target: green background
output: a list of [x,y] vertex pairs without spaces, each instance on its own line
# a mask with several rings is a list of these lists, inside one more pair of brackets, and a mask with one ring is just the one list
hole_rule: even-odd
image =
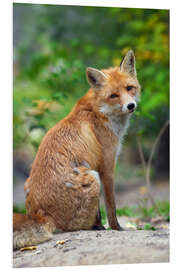
[[135,53],[138,78],[142,87],[142,96],[138,111],[132,120],[132,126],[129,135],[137,133],[152,137],[156,135],[160,128],[168,117],[169,111],[169,10],[126,8],[95,7],[19,4],[14,4],[14,107],[14,145],[15,149],[20,144],[31,143],[36,149],[44,133],[58,121],[68,114],[78,98],[85,94],[89,87],[85,77],[85,67],[90,66],[100,68],[118,65],[124,55],[129,49],[133,49]]

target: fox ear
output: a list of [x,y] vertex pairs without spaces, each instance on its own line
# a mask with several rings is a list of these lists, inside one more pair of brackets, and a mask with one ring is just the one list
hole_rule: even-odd
[[107,79],[107,77],[104,72],[103,72],[99,70],[94,68],[88,67],[86,70],[86,74],[87,80],[91,87],[97,90],[98,89],[104,84]]
[[122,60],[120,66],[120,71],[123,72],[127,73],[132,76],[135,77],[136,77],[136,73],[135,60],[134,52],[131,50],[129,50]]

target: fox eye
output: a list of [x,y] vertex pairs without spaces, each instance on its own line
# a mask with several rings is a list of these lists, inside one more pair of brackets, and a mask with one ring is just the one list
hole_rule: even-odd
[[117,94],[112,94],[111,93],[110,98],[115,98],[120,96]]
[[132,90],[133,86],[127,86],[127,90],[129,91]]

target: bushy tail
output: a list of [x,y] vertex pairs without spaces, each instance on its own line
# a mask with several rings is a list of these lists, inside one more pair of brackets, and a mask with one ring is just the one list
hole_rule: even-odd
[[51,239],[53,235],[52,236],[52,231],[54,230],[53,226],[49,222],[45,222],[45,220],[31,219],[26,215],[22,214],[13,214],[13,249],[17,249],[22,247],[35,245],[46,241]]

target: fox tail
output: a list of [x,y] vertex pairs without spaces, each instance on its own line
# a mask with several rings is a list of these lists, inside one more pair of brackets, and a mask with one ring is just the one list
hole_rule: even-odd
[[26,215],[24,214],[19,214],[15,213],[17,214],[13,214],[13,249],[23,248],[22,247],[35,245],[46,241],[51,239],[53,236],[52,232],[55,230],[55,226],[45,218],[36,218],[32,219]]

